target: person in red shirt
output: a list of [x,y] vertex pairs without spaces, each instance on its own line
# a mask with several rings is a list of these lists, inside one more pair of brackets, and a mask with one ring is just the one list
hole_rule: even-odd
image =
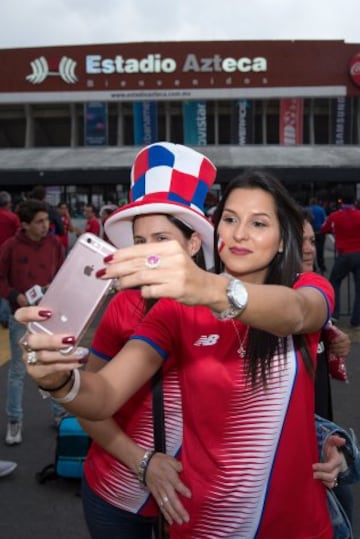
[[2,245],[7,239],[15,234],[20,227],[20,221],[16,213],[11,211],[11,202],[12,204],[11,196],[8,192],[4,191],[0,191],[0,245]]
[[85,229],[83,231],[78,227],[75,228],[75,232],[77,236],[78,236],[84,232],[91,233],[98,236],[101,236],[101,225],[99,220],[97,217],[97,210],[95,206],[91,204],[87,204],[84,209],[84,215],[86,219]]
[[[303,219],[281,184],[265,172],[249,171],[228,184],[214,217],[216,235],[215,272],[206,272],[195,265],[176,241],[143,244],[121,249],[104,261],[107,266],[97,271],[97,278],[118,278],[122,289],[140,286],[143,298],[160,298],[136,329],[135,333],[118,354],[97,374],[76,370],[82,364],[75,352],[68,355],[65,363],[61,352],[53,350],[62,346],[62,334],[45,340],[37,335],[28,335],[29,344],[35,352],[36,366],[23,356],[30,375],[73,413],[92,420],[107,419],[173,355],[179,367],[183,412],[182,481],[191,491],[191,497],[181,499],[187,513],[177,514],[177,477],[168,477],[154,495],[170,526],[169,531],[171,539],[218,537],[270,539],[275,537],[333,539],[333,531],[327,507],[325,487],[313,477],[313,465],[318,458],[314,420],[314,372],[320,332],[329,319],[333,306],[333,292],[329,281],[314,273],[300,273]],[[144,167],[155,161],[145,157],[136,171],[142,187]],[[148,451],[140,468],[141,478],[153,452]],[[173,172],[167,176],[179,187],[181,176]],[[22,310],[17,312],[18,320],[28,322],[29,318]],[[307,344],[307,354],[301,354],[299,340]],[[177,162],[168,152],[169,168]],[[112,227],[110,219],[106,228],[109,235]],[[52,353],[45,352],[51,344]]]
[[329,279],[335,291],[335,306],[333,314],[333,319],[339,319],[341,311],[341,284],[344,278],[352,273],[354,278],[355,292],[355,296],[350,319],[350,323],[353,328],[360,329],[360,210],[356,208],[352,191],[343,189],[342,198],[342,204],[339,210],[335,211],[329,215],[321,228],[321,232],[325,234],[333,234],[335,239],[336,256],[332,270]]
[[61,218],[63,225],[64,229],[64,233],[58,236],[65,250],[66,254],[69,249],[69,233],[74,231],[74,227],[72,223],[69,211],[66,202],[60,202],[57,206],[57,210]]
[[[0,191],[0,246],[9,238],[13,236],[20,227],[20,221],[16,213],[11,211],[11,195],[5,191]],[[0,297],[0,323],[4,328],[8,328],[8,322],[10,314],[10,308],[6,299]]]
[[[6,298],[9,302],[13,314],[18,307],[29,305],[25,292],[37,285],[44,287],[48,286],[64,261],[64,249],[55,235],[49,233],[50,222],[47,203],[30,199],[19,204],[18,214],[21,222],[21,227],[14,236],[5,241],[0,248],[0,295]],[[22,362],[22,351],[19,341],[25,332],[24,326],[16,321],[13,315],[10,315],[9,321],[10,359],[8,373],[6,411],[8,422],[5,442],[9,445],[21,444],[22,440],[23,398],[24,381],[26,372]],[[58,405],[53,403],[54,422],[65,411]]]

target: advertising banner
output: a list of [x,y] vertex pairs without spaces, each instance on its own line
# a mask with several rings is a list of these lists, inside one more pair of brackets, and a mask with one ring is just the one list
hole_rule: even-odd
[[252,144],[254,143],[254,110],[253,101],[244,99],[245,100],[240,100],[234,101],[232,105],[231,122],[231,144],[237,144],[241,145]]
[[158,107],[156,102],[135,102],[133,105],[134,135],[134,145],[146,145],[154,143],[158,140]]
[[291,145],[302,144],[303,140],[303,105],[304,103],[302,98],[295,98],[291,99],[280,99],[280,112],[279,141],[281,145]]
[[183,104],[183,120],[184,144],[189,145],[197,145],[202,146],[207,144],[207,125],[206,102],[202,101],[185,101]]
[[99,146],[108,144],[108,125],[107,104],[100,102],[90,102],[84,104],[84,145],[89,146],[94,145]]
[[331,100],[331,123],[330,134],[331,132],[330,143],[337,145],[352,144],[352,99],[348,97],[339,97]]

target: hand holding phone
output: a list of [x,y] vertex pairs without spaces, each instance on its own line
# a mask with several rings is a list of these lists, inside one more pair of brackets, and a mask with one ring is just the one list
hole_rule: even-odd
[[[47,310],[51,310],[52,316],[46,320],[30,322],[27,327],[31,333],[62,334],[74,335],[78,343],[92,320],[112,284],[112,280],[98,280],[95,275],[98,270],[103,267],[103,261],[104,257],[116,251],[115,247],[93,234],[85,233],[80,236],[68,254],[66,259],[40,301],[38,305]],[[72,347],[64,351],[70,351]]]

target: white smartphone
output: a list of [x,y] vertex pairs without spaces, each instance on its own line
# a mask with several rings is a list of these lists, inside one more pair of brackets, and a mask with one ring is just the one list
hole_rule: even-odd
[[[52,316],[47,320],[29,322],[28,326],[29,332],[52,334],[61,333],[75,336],[77,344],[84,334],[106,295],[112,285],[112,280],[103,280],[96,278],[95,273],[104,266],[104,257],[116,251],[115,247],[93,234],[85,233],[80,236],[66,258],[38,305],[44,309],[52,310]],[[63,352],[69,351],[73,348],[70,347]]]

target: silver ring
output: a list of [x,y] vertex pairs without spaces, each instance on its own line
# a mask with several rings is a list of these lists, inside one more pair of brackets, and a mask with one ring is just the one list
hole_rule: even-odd
[[336,476],[333,481],[334,485],[333,483],[333,488],[336,488],[338,485],[338,479]]
[[159,257],[156,255],[149,255],[145,260],[145,266],[149,268],[150,269],[156,269],[160,264],[160,257]]
[[26,339],[24,339],[21,343],[22,346],[27,353],[31,353],[32,352],[32,348],[31,347]]
[[166,496],[164,496],[162,500],[164,504],[165,504],[169,502],[169,498]]
[[159,507],[163,507],[164,506],[164,502],[162,501],[159,502]]
[[36,351],[31,350],[33,351],[27,353],[26,361],[28,365],[34,365],[36,364],[38,360],[36,352]]

